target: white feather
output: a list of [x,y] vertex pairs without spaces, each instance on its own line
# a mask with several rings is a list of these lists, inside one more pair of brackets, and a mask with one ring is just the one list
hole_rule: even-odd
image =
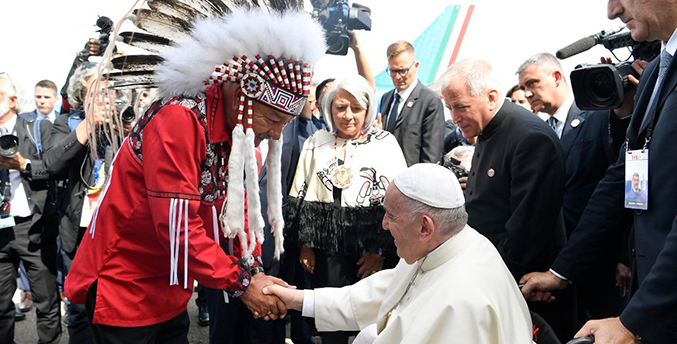
[[268,14],[260,9],[238,9],[225,18],[202,19],[195,22],[191,35],[163,54],[164,62],[156,68],[156,79],[158,83],[160,96],[165,98],[180,95],[195,96],[204,91],[204,81],[208,79],[215,66],[222,64],[234,56],[246,55],[253,58],[256,54],[279,56],[307,63],[312,67],[324,54],[326,49],[322,27],[306,12],[290,12],[280,15],[276,13]]

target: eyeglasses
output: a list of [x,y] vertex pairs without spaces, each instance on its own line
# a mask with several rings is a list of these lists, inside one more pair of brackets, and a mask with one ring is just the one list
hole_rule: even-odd
[[387,66],[386,70],[391,76],[395,76],[398,75],[402,77],[405,77],[416,62],[415,60],[408,68],[398,69],[391,69],[388,67]]

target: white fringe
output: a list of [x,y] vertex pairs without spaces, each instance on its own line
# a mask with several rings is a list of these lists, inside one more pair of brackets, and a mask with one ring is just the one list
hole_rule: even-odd
[[170,285],[179,285],[178,271],[180,246],[180,237],[182,224],[183,224],[184,234],[184,289],[188,289],[188,232],[189,200],[170,198],[169,221],[170,256]]
[[243,129],[241,125],[236,125],[232,133],[233,142],[228,164],[228,176],[227,199],[225,218],[223,230],[226,237],[231,238],[239,236],[243,253],[248,247],[248,242],[246,233],[244,227],[244,182],[243,160],[245,136]]
[[214,239],[216,243],[220,246],[220,240],[219,223],[219,219],[217,213],[216,207],[212,205],[213,225],[213,229]]
[[268,181],[267,182],[267,192],[268,206],[267,210],[268,220],[270,224],[270,229],[275,239],[274,259],[279,260],[281,255],[284,251],[283,243],[284,239],[283,228],[284,230],[284,218],[282,212],[281,167],[281,156],[283,139],[282,136],[277,140],[268,140],[269,151],[266,160]]
[[257,162],[255,155],[255,142],[254,144],[255,135],[253,129],[248,129],[246,135],[245,148],[244,152],[245,160],[244,166],[246,175],[247,197],[248,211],[247,210],[250,242],[245,255],[242,257],[250,257],[256,246],[257,241],[262,244],[264,240],[264,235],[263,231],[264,225],[264,221],[261,212],[261,207],[259,191]]

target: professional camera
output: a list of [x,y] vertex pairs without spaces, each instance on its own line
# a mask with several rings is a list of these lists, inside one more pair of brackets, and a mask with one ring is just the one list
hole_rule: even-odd
[[[95,31],[99,33],[99,44],[100,48],[97,56],[101,56],[106,51],[107,47],[110,42],[110,35],[113,28],[113,21],[109,18],[105,16],[99,16],[95,24],[100,29]],[[79,54],[83,60],[87,60],[90,55],[89,48],[89,42]]]
[[[577,66],[570,76],[572,86],[577,106],[582,109],[587,110],[615,109],[621,106],[624,100],[626,92],[635,86],[627,80],[630,74],[639,79],[639,76],[632,67],[632,61],[624,61],[614,64],[582,64]],[[613,54],[613,49],[630,46],[632,58],[650,61],[659,55],[661,46],[659,41],[649,42],[637,42],[632,39],[629,32],[619,33],[615,32],[607,33],[603,31],[586,39],[594,39],[594,44],[602,44]]]
[[11,158],[17,153],[19,141],[16,135],[8,134],[4,135],[0,136],[0,155],[5,156],[3,157]]
[[115,101],[116,105],[116,111],[121,115],[121,119],[123,123],[132,123],[136,119],[136,115],[134,109],[134,104],[136,104],[137,94],[136,90],[132,90],[131,94],[131,98],[126,94],[119,91]]
[[455,174],[457,178],[466,177],[468,176],[468,171],[462,166],[461,165],[461,161],[451,156],[444,158],[444,164],[443,162],[442,166],[450,170]]
[[326,53],[336,55],[346,55],[350,44],[350,38],[346,30],[371,30],[371,20],[370,16],[371,12],[368,7],[354,3],[350,7],[347,0],[311,0],[313,7],[313,17],[317,18],[324,28],[326,35],[326,41],[328,48]]

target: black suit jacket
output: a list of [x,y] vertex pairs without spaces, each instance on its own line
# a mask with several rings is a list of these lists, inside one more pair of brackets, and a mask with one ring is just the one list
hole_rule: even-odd
[[560,212],[564,191],[564,162],[561,145],[554,131],[542,120],[522,107],[506,100],[501,108],[479,136],[465,193],[469,225],[487,237],[497,248],[514,277],[518,280],[524,273],[547,270],[566,240]]
[[[673,63],[658,99],[658,105],[654,120],[655,124],[649,145],[648,211],[634,211],[624,208],[625,177],[625,157],[622,153],[617,162],[610,167],[596,189],[569,242],[552,266],[554,270],[575,281],[590,267],[595,266],[604,250],[599,249],[608,245],[610,237],[622,235],[622,226],[633,221],[634,229],[634,246],[632,250],[634,261],[634,276],[640,286],[621,316],[622,323],[635,334],[642,336],[647,343],[677,343],[677,266],[677,179],[674,174],[677,169],[677,145],[675,139],[677,132],[677,63]],[[645,70],[641,78],[635,107],[627,134],[629,149],[640,149],[644,146],[648,126],[642,122],[658,75],[658,59],[654,59]]]
[[565,190],[562,208],[565,226],[568,236],[573,231],[598,182],[602,180],[607,169],[616,159],[616,154],[612,151],[609,133],[610,129],[610,110],[593,111],[580,109],[574,104],[568,114],[561,138],[562,145],[566,163]]
[[68,253],[73,254],[84,233],[79,227],[84,198],[86,193],[86,187],[81,178],[89,179],[92,174],[94,163],[90,157],[88,146],[81,144],[77,139],[75,131],[71,132],[68,122],[69,114],[65,113],[55,119],[50,138],[50,149],[45,156],[44,164],[49,172],[68,180],[65,195],[61,198],[59,228],[61,237],[62,249]]
[[34,243],[39,244],[45,231],[52,230],[56,231],[57,225],[53,222],[55,214],[55,194],[50,192],[50,175],[47,171],[43,163],[43,157],[44,153],[38,152],[36,142],[42,145],[42,152],[46,151],[49,147],[48,145],[52,124],[47,120],[40,121],[39,128],[35,127],[36,121],[17,115],[17,119],[15,127],[15,134],[19,141],[19,153],[26,159],[31,160],[31,173],[21,172],[22,182],[29,204],[35,204],[36,208],[31,219],[31,228],[29,231],[29,240]]
[[[419,81],[405,102],[395,124],[395,128],[393,133],[401,148],[408,166],[421,162],[437,163],[442,158],[444,147],[444,134],[445,126],[443,105],[438,95]],[[380,110],[384,127],[388,120],[390,108],[394,98],[395,88],[382,96]]]

